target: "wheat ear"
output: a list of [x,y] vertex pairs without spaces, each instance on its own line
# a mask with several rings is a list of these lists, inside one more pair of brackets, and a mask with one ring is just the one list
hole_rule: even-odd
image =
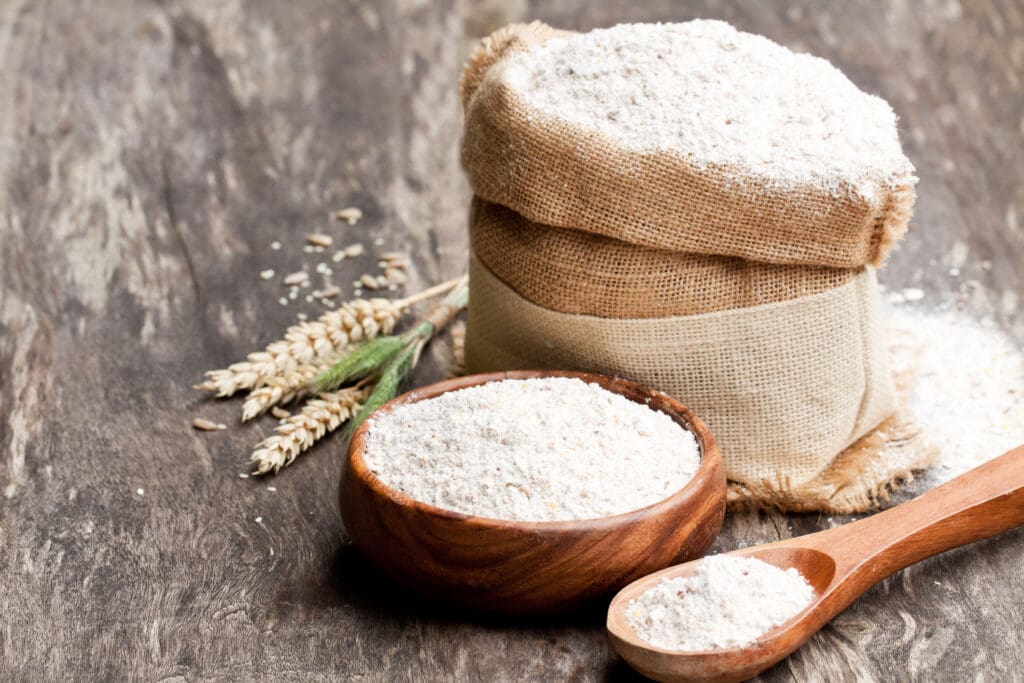
[[344,352],[337,352],[316,363],[301,365],[289,372],[266,380],[263,385],[251,390],[243,403],[242,414],[243,422],[253,419],[272,407],[304,398],[312,393],[311,384],[316,377],[331,367]]
[[342,304],[339,308],[327,312],[314,321],[303,322],[289,327],[283,338],[268,345],[265,350],[249,354],[245,361],[235,363],[227,368],[207,372],[205,381],[195,388],[213,392],[220,397],[232,396],[237,391],[262,386],[273,378],[293,372],[300,366],[314,364],[355,342],[391,332],[400,316],[408,307],[408,300],[394,301],[382,298],[358,299]]
[[360,408],[368,393],[364,387],[356,386],[333,392],[324,393],[306,403],[300,412],[291,416],[275,429],[275,433],[259,444],[249,460],[256,465],[254,474],[264,474],[271,471],[276,472],[293,461],[301,453],[309,448],[326,434],[335,430],[354,415]]

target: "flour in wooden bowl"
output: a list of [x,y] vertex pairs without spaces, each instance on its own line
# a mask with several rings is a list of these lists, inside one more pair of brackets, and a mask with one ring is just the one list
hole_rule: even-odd
[[788,189],[807,185],[871,196],[877,183],[890,186],[907,182],[914,172],[898,141],[895,113],[884,100],[864,93],[827,60],[792,51],[764,37],[738,31],[725,22],[698,20],[679,24],[625,24],[568,37],[557,37],[509,58],[495,78],[502,78],[535,112],[578,126],[580,130],[599,131],[629,149],[645,152],[679,151],[698,168],[713,168],[740,181],[751,180]]
[[371,418],[364,447],[365,464],[385,485],[421,502],[456,512],[487,518],[522,521],[562,521],[592,519],[638,510],[673,495],[690,481],[700,465],[699,447],[693,434],[662,412],[577,378],[537,378],[492,382],[397,406]]
[[804,609],[814,598],[813,588],[795,568],[783,569],[751,557],[716,555],[700,560],[691,576],[676,578],[667,578],[629,603],[626,612],[627,620],[641,639],[657,647],[679,651],[703,651],[745,647],[775,627],[784,623]]

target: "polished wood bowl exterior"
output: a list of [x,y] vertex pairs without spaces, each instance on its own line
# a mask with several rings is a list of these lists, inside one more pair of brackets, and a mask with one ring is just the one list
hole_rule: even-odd
[[553,371],[512,371],[469,376],[436,383],[401,395],[381,408],[385,412],[401,404],[423,400],[450,391],[498,380],[573,376],[664,412],[694,433],[701,450],[701,463],[694,478],[673,495],[645,508],[605,518],[560,522],[521,522],[475,517],[420,503],[385,485],[368,469],[362,455],[370,422],[362,424],[352,436],[340,488],[341,513],[351,541],[376,565],[395,580],[423,594],[485,611],[512,614],[562,611],[617,590],[646,574],[702,556],[717,535],[724,517],[726,478],[717,443],[708,428],[689,409],[665,394],[622,379],[585,373]]

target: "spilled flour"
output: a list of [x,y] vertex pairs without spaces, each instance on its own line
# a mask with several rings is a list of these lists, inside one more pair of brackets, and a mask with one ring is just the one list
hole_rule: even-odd
[[752,643],[765,633],[788,620],[806,607],[814,597],[813,589],[796,569],[784,570],[755,558],[722,555],[701,559],[691,577],[667,578],[629,603],[626,612],[628,621],[641,639],[657,647],[680,651],[714,650],[743,647]]
[[623,513],[653,504],[682,488],[693,476],[701,463],[696,437],[666,414],[573,377],[494,381],[395,408],[371,419],[364,456],[369,469],[387,485],[421,502],[456,512],[497,519],[528,521],[554,521],[588,519]]
[[1024,443],[1024,349],[992,325],[978,322],[964,313],[932,312],[904,304],[894,308],[890,314],[897,366],[916,367],[917,376],[909,406],[925,434],[940,448],[940,459],[932,472],[941,481],[949,480]]
[[738,179],[755,178],[767,184],[789,188],[812,184],[836,192],[842,190],[870,198],[877,184],[893,185],[912,177],[913,167],[904,155],[898,139],[895,114],[885,100],[864,93],[827,60],[793,52],[764,37],[738,31],[721,21],[698,20],[679,24],[626,24],[565,38],[557,38],[508,59],[499,75],[530,105],[546,115],[602,133],[636,151],[678,150],[700,168],[713,166]]

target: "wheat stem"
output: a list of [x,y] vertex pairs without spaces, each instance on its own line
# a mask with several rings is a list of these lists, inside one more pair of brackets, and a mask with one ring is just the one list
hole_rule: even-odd
[[464,282],[468,282],[468,276],[464,275],[434,286],[413,295],[397,301],[405,308],[420,302],[434,297],[447,292],[453,289]]

